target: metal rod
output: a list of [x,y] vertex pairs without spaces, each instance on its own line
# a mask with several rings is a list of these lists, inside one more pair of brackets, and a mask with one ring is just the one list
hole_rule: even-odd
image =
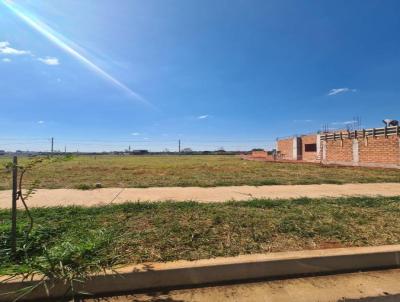
[[16,254],[17,231],[17,195],[18,169],[18,160],[17,156],[14,156],[13,159],[12,180],[12,212],[11,237],[11,250],[12,256],[15,256]]

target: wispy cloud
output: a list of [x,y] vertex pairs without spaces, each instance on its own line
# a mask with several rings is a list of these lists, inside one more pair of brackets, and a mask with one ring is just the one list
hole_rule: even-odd
[[345,93],[350,92],[357,92],[357,89],[345,88],[335,88],[333,89],[332,89],[328,92],[328,96],[331,96]]
[[[14,48],[10,47],[10,43],[7,41],[0,41],[0,53],[1,55],[14,56],[22,56],[27,55],[33,57],[31,58],[36,58],[35,54],[34,54],[30,51],[25,50],[21,50]],[[39,61],[47,65],[55,66],[60,64],[58,58],[47,56],[45,57],[41,57],[37,58],[37,61]],[[3,58],[2,61],[5,62],[11,62],[11,58]]]
[[200,115],[202,116],[198,116],[197,119],[201,119],[199,120],[204,119],[210,118],[209,117],[209,115]]
[[339,121],[330,123],[333,125],[349,125],[357,123],[357,121],[353,120],[349,121],[345,121],[341,122]]
[[43,58],[38,58],[38,61],[42,62],[44,64],[48,65],[55,66],[60,64],[58,58],[52,57],[47,57]]
[[130,134],[133,136],[138,136],[141,134],[138,132],[134,132]]
[[37,123],[41,125],[46,123],[44,122],[46,121],[41,120],[37,122]]
[[310,119],[304,119],[302,120],[295,120],[292,122],[299,123],[309,123],[314,121]]
[[10,47],[10,43],[7,41],[0,41],[0,54],[9,55],[27,55],[31,54],[30,51],[22,50]]

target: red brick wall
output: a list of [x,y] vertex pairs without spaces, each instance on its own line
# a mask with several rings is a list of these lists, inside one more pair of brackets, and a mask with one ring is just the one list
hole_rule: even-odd
[[268,155],[266,151],[252,151],[252,157],[255,158],[267,158]]
[[[358,164],[383,164],[400,165],[400,138],[397,136],[390,136],[386,138],[383,135],[375,138],[370,137],[367,139],[358,139],[358,154],[359,160]],[[326,161],[331,162],[344,162],[353,163],[353,140],[346,138],[342,140],[330,141],[326,141]]]
[[317,159],[317,152],[306,152],[305,149],[305,145],[308,144],[317,144],[317,135],[306,135],[308,136],[303,136],[301,137],[302,141],[302,159],[305,161],[316,161]]
[[293,138],[288,139],[278,140],[277,147],[278,145],[278,150],[280,153],[280,158],[278,159],[282,159],[293,160]]
[[399,137],[395,136],[390,136],[386,138],[383,136],[373,138],[371,137],[366,140],[359,140],[359,156],[360,162],[371,163],[381,163],[396,164],[400,164],[400,156]]
[[335,140],[327,141],[326,144],[326,160],[328,161],[343,162],[352,162],[353,158],[352,147],[352,140],[350,139],[345,139],[341,140]]

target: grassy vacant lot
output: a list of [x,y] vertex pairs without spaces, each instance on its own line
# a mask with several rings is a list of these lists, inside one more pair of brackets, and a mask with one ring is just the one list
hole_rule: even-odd
[[[308,184],[331,183],[338,184],[355,182],[355,183],[378,182],[400,182],[400,170],[378,169],[343,167],[327,167],[311,164],[274,163],[246,161],[234,156],[118,156],[78,156],[70,160],[49,164],[27,175],[27,181],[37,178],[41,181],[40,188],[91,188],[97,183],[101,183],[103,187],[136,187],[169,186],[205,186],[252,185],[293,184]],[[0,170],[0,189],[10,189],[10,175]],[[0,167],[10,159],[0,157]],[[28,159],[21,159],[22,164]]]
[[[192,202],[136,203],[89,208],[72,207],[66,208],[38,208],[31,210],[36,223],[27,243],[24,239],[23,233],[28,223],[24,212],[19,212],[20,243],[20,260],[10,260],[8,234],[10,228],[9,211],[0,211],[0,274],[37,270],[44,271],[62,266],[63,271],[75,270],[88,271],[117,264],[170,261],[180,259],[190,260],[213,257],[255,253],[348,246],[362,246],[392,244],[400,244],[400,197],[386,198],[302,199],[281,201],[265,200],[255,200],[248,202],[229,202],[221,204],[201,204]],[[26,245],[26,255],[21,246]]]

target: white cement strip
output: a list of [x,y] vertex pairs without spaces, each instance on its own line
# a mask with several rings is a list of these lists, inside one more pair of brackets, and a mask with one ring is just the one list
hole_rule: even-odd
[[[400,196],[400,183],[370,183],[365,184],[349,184],[337,185],[333,184],[311,185],[283,185],[261,186],[257,187],[251,186],[214,187],[210,188],[186,187],[127,188],[125,189],[117,188],[106,188],[87,191],[68,189],[57,189],[51,190],[45,189],[41,189],[29,199],[28,203],[30,207],[67,206],[72,205],[90,206],[114,203],[121,203],[129,201],[149,201],[153,202],[171,200],[179,201],[222,202],[230,200],[247,200],[255,198],[266,198],[277,199],[307,197],[311,198],[330,197],[353,196]],[[11,191],[0,191],[0,208],[9,208],[11,204]]]

